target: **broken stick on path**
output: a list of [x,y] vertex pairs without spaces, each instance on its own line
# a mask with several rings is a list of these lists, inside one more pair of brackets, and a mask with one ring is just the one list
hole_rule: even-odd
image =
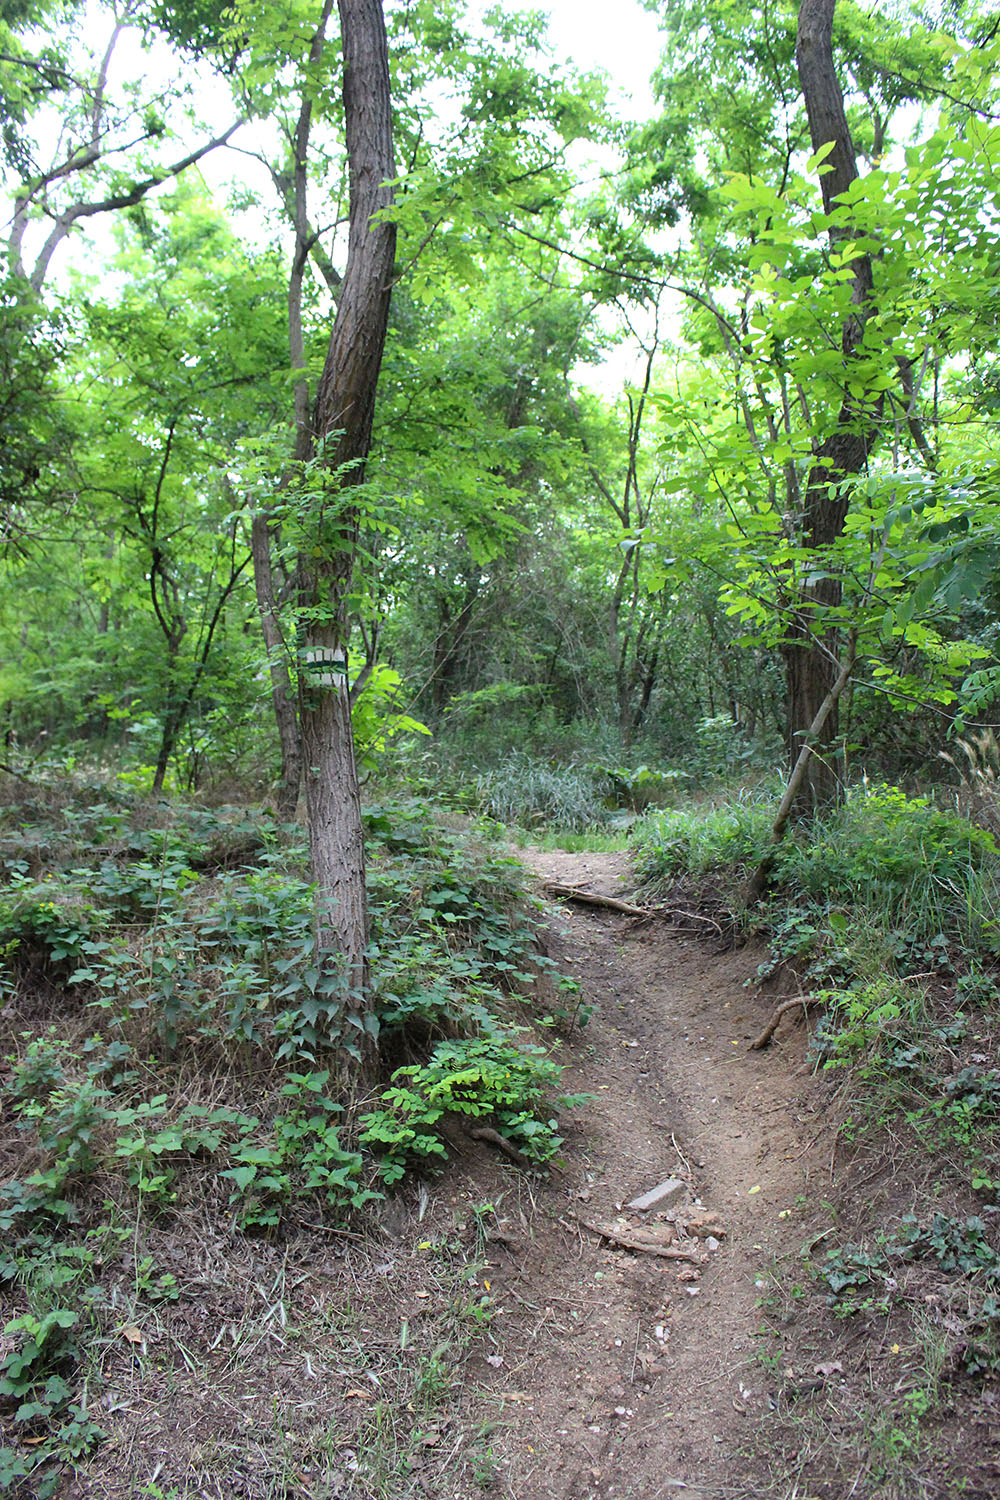
[[649,1241],[616,1229],[608,1225],[590,1221],[575,1213],[572,1215],[580,1225],[596,1235],[623,1248],[662,1258],[684,1260],[700,1265],[705,1263],[708,1258],[706,1254],[694,1248],[690,1250]]
[[651,916],[651,911],[613,897],[590,893],[574,887],[556,883],[547,882],[545,887],[547,891],[562,898],[607,909],[627,915],[646,918]]

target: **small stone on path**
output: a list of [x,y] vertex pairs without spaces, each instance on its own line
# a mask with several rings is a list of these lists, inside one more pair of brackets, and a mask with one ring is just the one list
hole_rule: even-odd
[[676,1197],[685,1190],[686,1184],[678,1178],[670,1178],[630,1201],[626,1206],[629,1210],[638,1211],[645,1211],[670,1200]]
[[706,1239],[711,1236],[720,1239],[724,1238],[727,1231],[716,1212],[702,1209],[688,1216],[686,1228],[689,1235],[702,1239]]

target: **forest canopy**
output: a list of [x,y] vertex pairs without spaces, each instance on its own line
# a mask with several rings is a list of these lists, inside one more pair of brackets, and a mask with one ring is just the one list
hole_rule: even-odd
[[[365,234],[391,228],[391,298],[364,459],[316,450],[316,391],[348,274],[350,147],[341,60],[345,7],[70,3],[4,7],[0,78],[7,244],[3,287],[2,712],[8,758],[92,755],[138,784],[203,791],[234,776],[294,807],[301,771],[303,651],[344,657],[362,777],[404,764],[468,781],[519,748],[560,760],[684,769],[718,754],[774,765],[813,747],[796,815],[834,801],[853,769],[926,777],[955,738],[993,721],[996,704],[997,531],[995,486],[997,26],[988,6],[777,4],[756,15],[721,0],[654,6],[663,30],[652,117],[629,123],[608,106],[604,81],[552,58],[542,16],[494,10],[475,21],[458,5],[386,5],[387,187]],[[303,579],[313,566],[337,595],[335,636],[325,643]],[[634,371],[616,395],[612,370]]]

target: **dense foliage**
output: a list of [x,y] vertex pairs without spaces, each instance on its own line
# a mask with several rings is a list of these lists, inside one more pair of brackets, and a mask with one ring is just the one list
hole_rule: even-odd
[[[96,1342],[116,1319],[117,1249],[128,1239],[136,1251],[134,1296],[151,1305],[177,1297],[176,1280],[137,1244],[165,1227],[181,1232],[203,1213],[246,1234],[287,1233],[316,1214],[338,1223],[377,1198],[409,1168],[440,1165],[457,1121],[499,1133],[518,1161],[542,1165],[559,1152],[558,1112],[575,1101],[560,1094],[554,1034],[576,1016],[575,986],[559,977],[537,948],[537,907],[522,894],[516,862],[435,826],[419,803],[368,810],[375,1008],[366,1018],[343,1013],[312,956],[312,904],[300,831],[226,807],[214,812],[180,803],[154,813],[145,799],[83,781],[71,790],[51,788],[3,808],[0,853],[7,879],[0,898],[0,1002],[11,1023],[0,1079],[5,1127],[0,1140],[0,1293],[28,1311],[4,1322],[10,1340],[0,1366],[0,1406],[30,1443],[0,1448],[1,1482],[29,1475],[38,1495],[58,1485],[57,1461],[81,1457],[102,1435],[84,1409]],[[364,1112],[347,1109],[341,1059],[358,1051],[356,1035],[365,1024],[380,1035],[382,1080]],[[547,1020],[545,1048],[526,1036],[526,1018]]]
[[[733,756],[754,746],[769,758],[787,729],[787,661],[813,641],[835,655],[850,636],[859,657],[841,717],[848,756],[893,774],[926,772],[955,722],[989,716],[994,696],[993,235],[993,34],[968,4],[941,30],[917,14],[867,21],[847,4],[836,9],[833,50],[860,172],[842,205],[822,206],[823,150],[811,156],[794,64],[795,7],[751,20],[714,1],[666,9],[659,118],[632,129],[603,115],[598,84],[544,63],[534,21],[496,15],[474,33],[453,6],[387,12],[403,190],[397,194],[398,264],[352,605],[360,679],[384,664],[361,738],[380,745],[404,708],[435,729],[439,752],[477,771],[525,741],[554,758],[686,755],[704,720],[727,719]],[[290,470],[293,391],[314,381],[343,268],[338,213],[344,163],[335,60],[310,61],[316,18],[301,6],[277,29],[243,9],[163,7],[106,20],[117,46],[148,47],[150,94],[126,90],[117,50],[92,55],[73,5],[13,15],[2,65],[11,220],[3,309],[4,419],[4,721],[14,760],[73,744],[159,786],[205,787],[235,773],[265,788],[276,773],[277,737],[267,726],[276,670],[295,691],[295,552],[317,489]],[[862,252],[873,258],[871,308],[849,380],[872,428],[865,471],[840,480],[844,525],[822,543],[799,524],[813,457],[845,391],[837,346],[851,267]],[[258,122],[231,137],[262,166],[222,201],[178,164],[220,139],[225,108]],[[642,347],[638,380],[615,402],[588,390],[586,372],[621,338]],[[254,515],[267,518],[278,634],[260,642],[249,531]],[[620,165],[596,195],[574,185],[566,147],[582,140],[617,142]],[[67,255],[91,222],[106,224],[102,268]],[[307,121],[301,181],[289,153]]]

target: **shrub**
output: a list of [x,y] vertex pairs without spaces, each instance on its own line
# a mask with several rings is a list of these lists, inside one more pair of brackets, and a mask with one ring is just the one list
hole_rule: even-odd
[[381,1095],[384,1107],[363,1117],[361,1142],[380,1159],[380,1170],[387,1181],[395,1181],[415,1162],[423,1165],[447,1155],[439,1128],[448,1114],[477,1117],[494,1123],[501,1134],[527,1159],[540,1163],[551,1159],[561,1144],[552,1110],[575,1101],[569,1096],[546,1103],[550,1091],[557,1085],[561,1070],[540,1048],[520,1046],[503,1034],[439,1043],[426,1064],[400,1068],[393,1076],[393,1086]]
[[519,751],[513,751],[496,768],[477,778],[477,791],[483,813],[503,823],[529,828],[548,824],[573,831],[582,831],[607,821],[608,814],[604,802],[604,777],[600,769],[574,766],[552,766],[532,758]]
[[768,803],[728,801],[719,806],[669,812],[648,816],[637,825],[633,835],[633,843],[637,852],[637,869],[642,886],[652,892],[683,874],[700,876],[712,871],[735,866],[745,870],[755,866],[768,848],[773,812]]

